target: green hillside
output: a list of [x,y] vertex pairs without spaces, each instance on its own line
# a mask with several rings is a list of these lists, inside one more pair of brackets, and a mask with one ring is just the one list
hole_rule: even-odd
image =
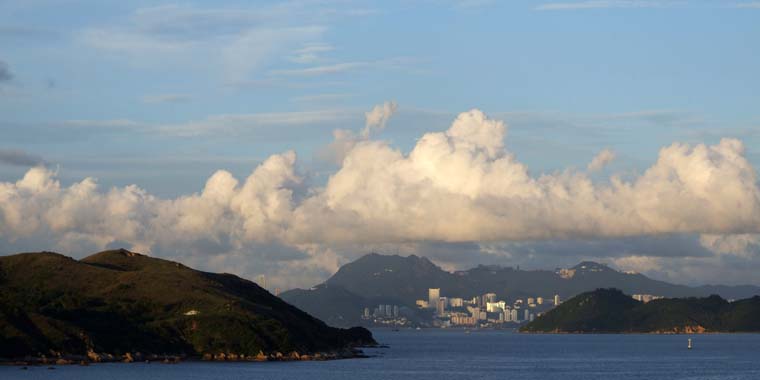
[[637,301],[617,289],[598,289],[572,298],[523,327],[520,331],[527,332],[577,333],[692,333],[715,332],[760,332],[760,296],[733,302],[729,302],[716,295],[703,298],[683,298],[661,299],[645,303]]
[[305,353],[340,350],[350,346],[375,343],[370,332],[363,328],[345,329],[332,328],[269,293],[252,282],[227,274],[216,274],[197,271],[178,263],[149,257],[124,250],[102,252],[78,261],[56,253],[27,253],[0,258],[0,358],[60,353],[81,355],[89,351],[119,355],[129,352],[199,356],[205,354],[230,353],[254,355],[260,352]]

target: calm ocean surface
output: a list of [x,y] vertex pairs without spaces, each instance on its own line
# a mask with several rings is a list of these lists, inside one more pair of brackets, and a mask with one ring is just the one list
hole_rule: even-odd
[[355,379],[521,379],[669,379],[728,379],[733,380],[760,379],[760,334],[693,335],[694,350],[686,350],[688,335],[526,335],[503,331],[474,331],[470,334],[453,330],[408,330],[402,331],[374,330],[377,340],[390,348],[365,350],[372,358],[321,362],[221,363],[192,362],[175,365],[151,364],[103,364],[86,367],[74,366],[57,366],[54,371],[41,366],[22,370],[17,367],[0,367],[0,379],[63,379],[67,380],[108,379],[172,380],[177,379],[286,379],[290,380]]

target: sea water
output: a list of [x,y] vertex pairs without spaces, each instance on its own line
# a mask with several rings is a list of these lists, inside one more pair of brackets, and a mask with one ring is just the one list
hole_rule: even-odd
[[[175,365],[134,363],[128,364],[97,364],[89,366],[55,366],[53,371],[44,366],[29,367],[26,371],[16,367],[0,367],[0,379],[60,379],[64,380],[117,379],[159,380],[222,379],[320,380],[325,379],[429,379],[433,380],[456,379],[561,379],[565,380],[610,379],[668,379],[753,380],[760,379],[760,334],[654,335],[531,335],[502,330],[406,330],[396,331],[380,329],[373,331],[377,341],[389,347],[364,350],[371,358],[316,362],[220,363],[214,362],[187,362]],[[688,338],[693,340],[693,349],[687,349]]]

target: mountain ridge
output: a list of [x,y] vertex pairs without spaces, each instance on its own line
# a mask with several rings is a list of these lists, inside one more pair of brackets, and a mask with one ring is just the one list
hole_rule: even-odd
[[[716,285],[705,285],[693,287],[652,279],[642,274],[620,272],[604,264],[586,260],[565,270],[522,270],[511,267],[480,265],[470,269],[451,272],[445,271],[428,258],[414,255],[405,256],[370,253],[342,266],[336,273],[323,283],[330,286],[315,293],[308,289],[292,289],[281,294],[282,298],[324,320],[356,324],[362,322],[360,315],[365,307],[372,309],[379,304],[396,304],[414,309],[415,299],[427,300],[427,288],[441,288],[441,296],[468,298],[492,292],[500,299],[509,299],[533,297],[552,297],[556,294],[564,299],[599,288],[616,287],[632,294],[648,294],[669,297],[708,296],[713,293],[732,299],[747,298],[760,293],[760,287],[749,285],[732,286]],[[339,298],[339,306],[330,303]]]

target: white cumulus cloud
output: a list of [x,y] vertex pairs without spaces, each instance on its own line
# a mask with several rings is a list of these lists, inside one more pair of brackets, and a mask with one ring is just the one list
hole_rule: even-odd
[[604,149],[595,156],[589,164],[587,168],[590,171],[597,171],[602,169],[614,160],[616,156],[612,150],[608,149]]
[[[221,169],[210,177],[200,192],[171,199],[158,198],[135,185],[102,190],[92,177],[63,187],[53,171],[37,166],[16,182],[0,182],[0,243],[6,247],[21,247],[21,242],[45,242],[49,245],[35,249],[57,249],[67,253],[119,245],[151,254],[249,272],[273,271],[280,274],[282,283],[293,281],[292,274],[303,273],[302,279],[322,278],[340,264],[338,252],[346,247],[388,244],[493,242],[559,239],[599,239],[668,234],[704,234],[700,243],[718,253],[756,251],[760,222],[760,195],[755,171],[744,155],[744,145],[736,139],[724,139],[714,145],[675,143],[662,149],[654,164],[637,177],[625,179],[614,175],[606,181],[594,182],[587,172],[570,169],[552,174],[532,175],[527,167],[505,148],[506,124],[474,109],[460,114],[446,131],[424,134],[410,152],[402,152],[385,142],[372,139],[397,108],[391,101],[368,112],[364,129],[357,133],[349,131],[339,168],[323,186],[308,187],[309,180],[297,170],[295,151],[270,156],[242,180]],[[628,267],[645,267],[661,261],[641,259],[620,263]],[[605,164],[611,157],[598,159]]]

